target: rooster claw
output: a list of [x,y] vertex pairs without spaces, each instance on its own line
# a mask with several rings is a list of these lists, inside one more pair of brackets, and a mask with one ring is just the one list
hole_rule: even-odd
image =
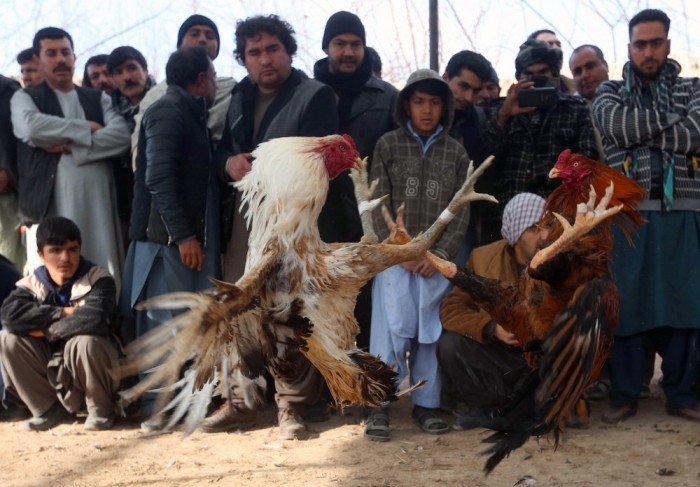
[[623,205],[616,206],[608,208],[614,192],[614,185],[612,180],[599,204],[595,205],[597,194],[591,185],[588,202],[577,204],[577,212],[573,226],[566,218],[556,212],[552,212],[564,229],[560,237],[550,245],[536,253],[530,264],[531,269],[537,269],[541,264],[559,254],[568,250],[576,240],[584,236],[604,220],[622,211]]

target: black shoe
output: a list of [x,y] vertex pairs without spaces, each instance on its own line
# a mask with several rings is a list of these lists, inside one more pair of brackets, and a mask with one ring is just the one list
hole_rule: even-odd
[[322,398],[313,405],[307,408],[304,412],[302,416],[304,421],[312,423],[328,421],[331,417],[330,406],[325,398]]
[[603,413],[601,418],[604,423],[611,424],[615,424],[619,423],[636,414],[638,409],[638,406],[636,402],[634,402],[618,407],[612,407]]
[[53,404],[49,410],[39,417],[34,417],[22,423],[20,428],[30,431],[46,431],[59,424],[69,422],[75,419],[74,415],[69,412],[63,407],[59,401]]
[[464,431],[473,429],[479,427],[485,427],[488,418],[481,410],[472,408],[471,408],[461,413],[455,413],[455,420],[451,426],[454,431]]
[[680,408],[671,406],[667,406],[667,410],[668,414],[692,421],[700,423],[700,411],[697,407],[695,408]]
[[31,416],[30,412],[26,408],[18,406],[11,406],[6,409],[1,407],[0,408],[0,422],[14,422],[24,420]]

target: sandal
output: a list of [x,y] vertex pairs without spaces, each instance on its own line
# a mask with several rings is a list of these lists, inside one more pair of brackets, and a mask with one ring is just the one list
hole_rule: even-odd
[[371,412],[365,421],[364,428],[364,436],[372,441],[379,441],[384,442],[389,441],[390,437],[389,420],[389,416],[388,409],[382,408]]
[[425,432],[431,434],[441,434],[446,433],[450,429],[448,425],[445,421],[438,417],[429,409],[417,406],[416,405],[412,413],[412,417],[415,423]]

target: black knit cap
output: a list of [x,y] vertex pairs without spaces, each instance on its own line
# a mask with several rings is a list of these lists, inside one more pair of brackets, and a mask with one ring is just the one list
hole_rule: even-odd
[[187,18],[179,28],[177,42],[177,48],[180,48],[184,37],[188,30],[194,26],[199,25],[209,26],[215,33],[217,41],[217,47],[216,56],[217,58],[220,48],[220,37],[218,29],[215,23],[209,18],[205,16],[197,14],[194,14]]
[[366,45],[365,29],[359,17],[352,13],[345,11],[338,11],[329,18],[325,27],[322,43],[322,49],[326,49],[332,39],[338,35],[346,33],[354,34],[361,38],[363,45]]
[[520,49],[515,61],[516,72],[515,75],[516,79],[519,79],[521,74],[525,69],[533,64],[542,62],[548,64],[554,77],[558,77],[562,68],[563,56],[561,49],[550,47],[547,42],[535,40],[528,40],[520,46]]

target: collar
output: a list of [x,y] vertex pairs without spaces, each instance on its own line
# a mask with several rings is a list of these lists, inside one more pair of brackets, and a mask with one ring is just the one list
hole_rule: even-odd
[[443,127],[442,124],[438,124],[433,134],[429,136],[427,140],[423,143],[423,137],[416,133],[412,126],[411,120],[407,120],[407,130],[412,137],[419,142],[423,156],[443,131]]

